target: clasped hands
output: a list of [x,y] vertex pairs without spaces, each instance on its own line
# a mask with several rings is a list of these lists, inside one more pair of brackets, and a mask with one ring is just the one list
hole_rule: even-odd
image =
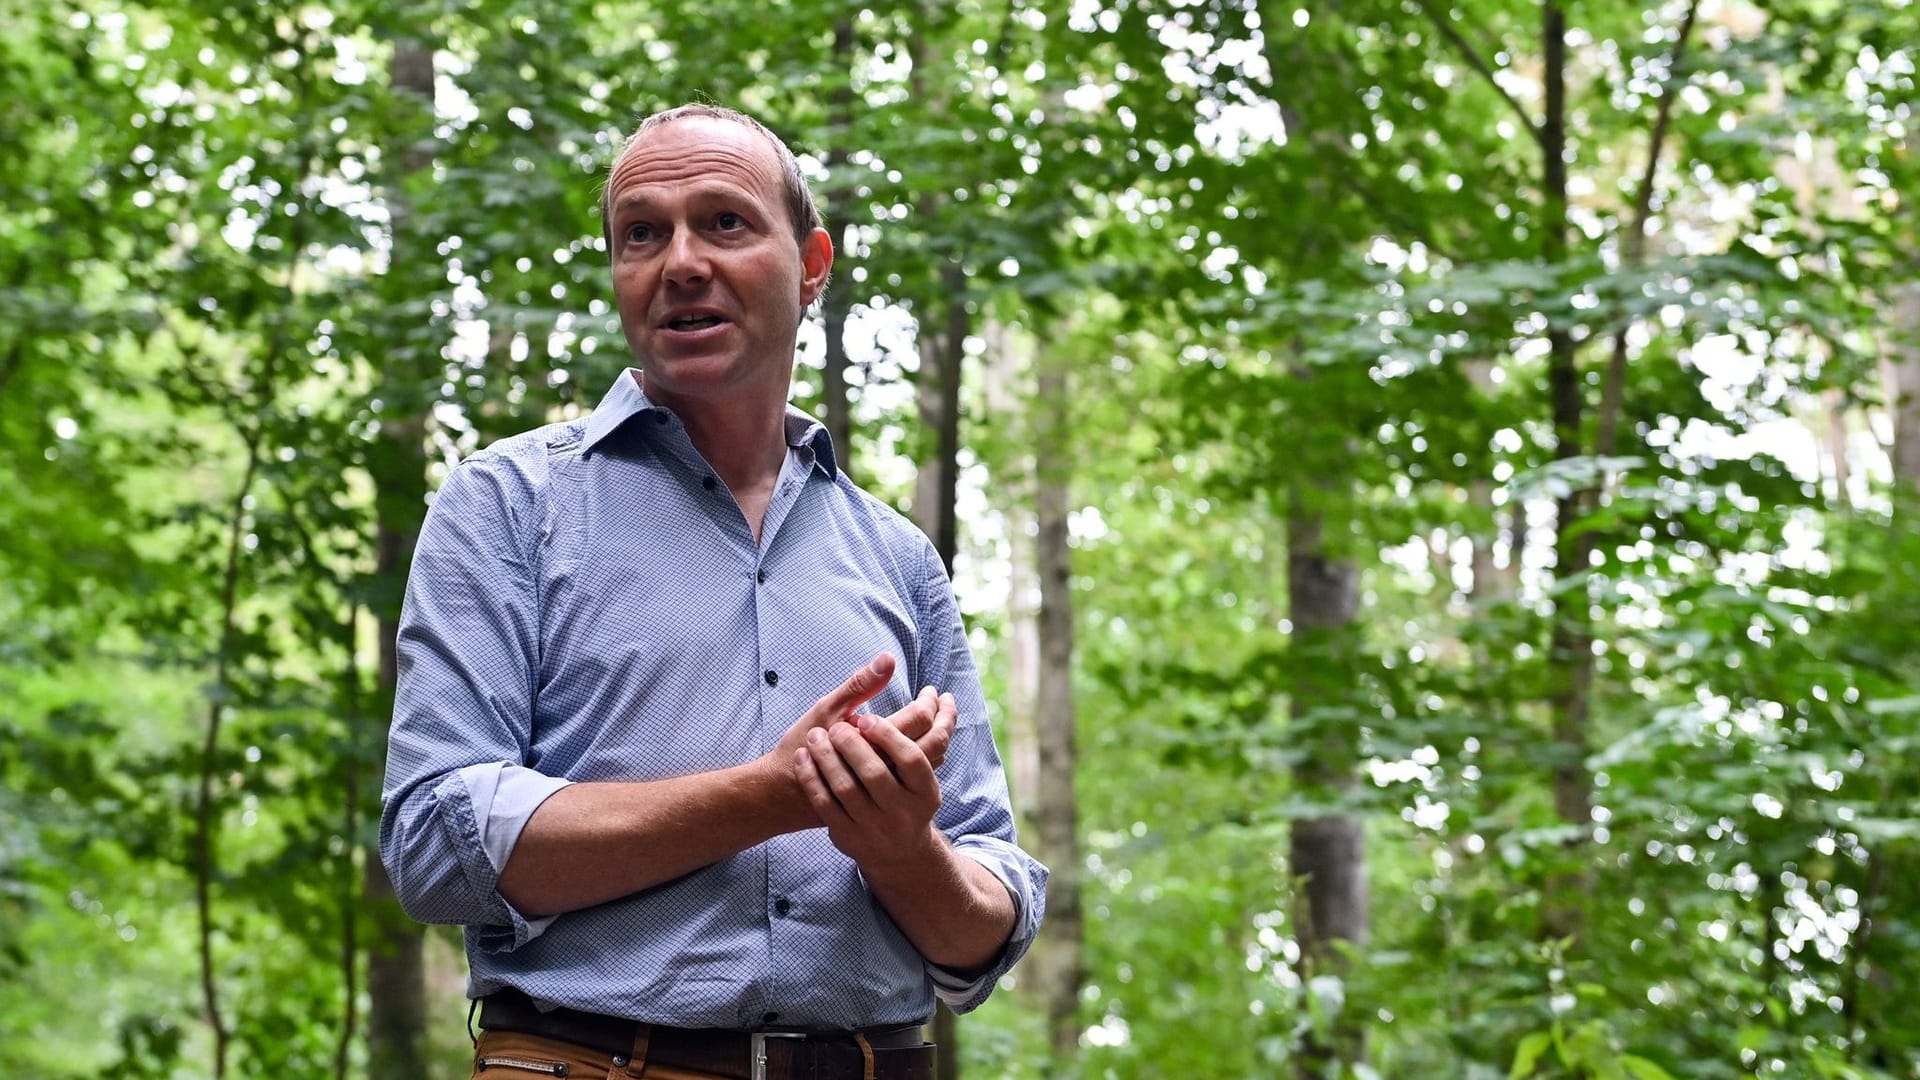
[[942,799],[935,770],[944,759],[958,715],[953,696],[926,686],[908,705],[884,717],[856,711],[887,686],[895,665],[891,656],[883,654],[818,701],[783,736],[769,756],[773,764],[785,763],[835,847],[868,870],[922,860],[939,841],[931,825]]

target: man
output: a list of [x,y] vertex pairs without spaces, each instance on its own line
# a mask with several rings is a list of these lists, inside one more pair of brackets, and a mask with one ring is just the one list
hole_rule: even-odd
[[977,1006],[1030,943],[1041,919],[1047,871],[1015,845],[1003,776],[949,580],[926,537],[839,472],[824,427],[786,404],[798,326],[827,281],[834,252],[791,151],[754,119],[712,106],[686,106],[646,120],[611,171],[603,209],[619,316],[638,367],[623,374],[591,417],[506,439],[459,465],[444,484],[422,529],[399,635],[399,680],[382,819],[382,855],[406,911],[422,921],[463,924],[481,1028],[474,1075],[927,1077],[932,1050],[917,1035],[939,997],[962,1011]]

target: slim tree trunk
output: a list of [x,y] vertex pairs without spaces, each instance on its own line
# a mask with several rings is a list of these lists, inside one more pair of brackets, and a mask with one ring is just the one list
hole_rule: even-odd
[[360,604],[357,600],[350,604],[341,634],[345,657],[338,699],[345,717],[347,736],[342,763],[341,782],[344,806],[342,834],[349,845],[339,883],[341,931],[340,963],[344,989],[341,1028],[335,1050],[335,1080],[348,1080],[354,1043],[359,1033],[359,884],[352,841],[360,830],[362,793],[361,760],[371,733],[367,732],[359,658]]
[[1851,493],[1851,470],[1849,457],[1846,396],[1839,389],[1829,389],[1821,395],[1819,423],[1825,438],[1827,452],[1831,462],[1835,488],[1833,505],[1840,510],[1850,512],[1853,508]]
[[[232,672],[237,656],[239,586],[249,508],[261,458],[262,423],[246,434],[246,461],[242,480],[232,500],[222,579],[220,635],[217,646],[213,687],[209,697],[195,815],[195,872],[200,972],[204,1014],[213,1036],[212,1074],[217,1080],[225,1076],[232,1030],[223,1011],[218,991],[218,974],[213,952],[215,930],[212,904],[220,811],[216,795],[219,771],[219,744],[223,717],[230,707],[234,689]],[[263,409],[270,406],[273,381],[271,354],[259,403]]]
[[1068,531],[1072,451],[1069,359],[1043,346],[1037,362],[1034,420],[1036,551],[1040,597],[1038,622],[1040,658],[1035,706],[1038,759],[1036,818],[1038,855],[1052,871],[1048,892],[1048,925],[1029,962],[1045,1012],[1053,1058],[1052,1075],[1073,1075],[1077,1059],[1079,1034],[1078,1001],[1085,978],[1081,902],[1082,860],[1078,838],[1076,718],[1072,681],[1074,630],[1071,588],[1072,562]]
[[[1550,631],[1548,704],[1551,717],[1552,789],[1556,816],[1566,825],[1585,831],[1591,819],[1592,778],[1586,766],[1593,666],[1591,621],[1585,584],[1560,591]],[[1562,266],[1568,252],[1565,17],[1557,0],[1545,0],[1543,7],[1543,45],[1546,110],[1540,130],[1543,159],[1542,253],[1549,266]],[[1585,406],[1573,337],[1565,324],[1549,327],[1548,383],[1557,462],[1582,456]],[[1550,872],[1543,897],[1542,930],[1548,937],[1578,939],[1584,931],[1583,891],[1587,875],[1579,867],[1585,832],[1568,844],[1561,866]],[[1555,547],[1558,578],[1585,578],[1592,549],[1591,533],[1574,531],[1586,503],[1582,492],[1576,489],[1556,501]]]
[[[1305,752],[1293,772],[1300,795],[1318,804],[1337,804],[1356,789],[1360,712],[1353,690],[1352,643],[1357,627],[1359,573],[1354,561],[1331,549],[1327,542],[1325,501],[1337,499],[1338,477],[1294,485],[1288,515],[1287,592],[1291,625],[1293,721]],[[1343,976],[1347,969],[1346,948],[1364,945],[1369,937],[1370,909],[1363,824],[1356,815],[1337,809],[1293,821],[1289,841],[1289,868],[1306,903],[1296,903],[1296,933],[1305,977]],[[1297,1070],[1302,1077],[1319,1077],[1365,1059],[1364,1029],[1343,1009],[1307,1035]]]
[[824,418],[835,452],[838,466],[851,474],[852,451],[845,332],[854,299],[851,254],[844,245],[850,233],[850,218],[855,205],[854,186],[845,168],[852,118],[852,71],[854,60],[854,28],[851,16],[844,16],[835,23],[832,70],[835,78],[843,80],[832,92],[829,102],[830,145],[823,158],[828,174],[823,210],[827,229],[833,236],[836,255],[834,280],[821,301],[825,347],[822,393]]
[[[1889,837],[1871,844],[1860,901],[1861,925],[1853,941],[1855,984],[1849,987],[1843,1008],[1868,1062],[1892,1073],[1906,1068],[1920,1048],[1920,1021],[1915,1020],[1912,1004],[1916,969],[1920,969],[1920,951],[1912,943],[1920,923],[1920,844],[1908,838]],[[1889,298],[1888,323],[1892,338],[1884,368],[1894,433],[1892,449],[1896,565],[1881,603],[1907,604],[1915,571],[1911,562],[1915,517],[1920,515],[1920,286],[1908,285]],[[1911,784],[1911,776],[1883,781],[1883,801]],[[1908,731],[1882,732],[1882,736],[1909,735]]]
[[[916,522],[932,540],[951,576],[957,549],[956,507],[959,399],[964,341],[969,325],[965,276],[959,262],[950,262],[941,275],[944,294],[941,302],[948,314],[945,332],[936,332],[928,320],[920,328],[921,367],[916,392],[920,421],[934,432],[933,454],[918,465],[914,511]],[[959,1074],[957,1017],[943,1004],[935,1011],[933,1039],[937,1046],[936,1072],[946,1080],[956,1080]]]
[[[940,307],[929,303],[922,311],[920,334],[922,364],[917,394],[921,417],[934,429],[935,440],[930,469],[923,467],[916,478],[915,505],[944,509],[933,513],[915,511],[951,571],[957,536],[954,519],[954,499],[956,488],[959,361],[967,323],[964,273],[956,260],[941,269],[941,289],[949,323],[944,341],[932,326],[932,313]],[[960,1080],[958,1018],[942,1004],[933,1018],[932,1036],[937,1048],[936,1071],[943,1080]],[[908,41],[908,49],[913,64],[908,78],[916,99],[930,103],[927,82],[929,44],[923,28],[939,22],[939,5],[921,4],[924,17]],[[916,204],[924,222],[934,220],[942,199],[930,190],[919,197]]]
[[[1034,541],[1031,535],[1031,491],[1014,477],[1031,473],[1032,459],[1026,456],[1001,466],[1008,473],[993,486],[1002,496],[1000,508],[1008,541],[1009,587],[1003,649],[1007,674],[1007,757],[1014,806],[1023,830],[1032,827],[1031,814],[1038,801],[1038,739],[1035,704],[1040,664]],[[986,412],[1011,429],[1026,410],[1017,386],[1024,377],[1021,355],[1015,344],[1015,335],[1002,324],[990,321],[985,328],[987,343],[983,383]],[[1009,443],[1020,444],[1023,440],[1010,432]]]
[[1894,436],[1892,463],[1896,486],[1909,495],[1920,494],[1920,285],[1908,285],[1892,299],[1890,325],[1897,339],[1889,350],[1889,370],[1894,384],[1888,387],[1888,399],[1893,406]]
[[921,367],[916,395],[920,422],[934,432],[933,452],[916,473],[915,516],[941,553],[950,574],[957,545],[956,519],[958,432],[964,345],[971,323],[967,307],[967,281],[962,265],[952,260],[941,269],[942,302],[946,315],[944,331],[936,334],[924,326],[921,333]]
[[[371,448],[369,466],[375,488],[377,586],[372,607],[377,619],[379,646],[377,715],[390,717],[397,671],[396,639],[401,597],[425,507],[426,485],[425,425],[430,403],[424,397],[433,362],[418,348],[403,343],[390,351],[380,375],[382,409],[380,435]],[[370,1002],[367,1029],[372,1077],[416,1076],[425,1070],[426,997],[423,958],[423,930],[402,913],[377,849],[364,855],[363,895],[368,959],[367,986]],[[411,233],[412,209],[404,193],[407,177],[429,167],[434,70],[432,48],[416,40],[396,41],[390,65],[390,86],[400,102],[412,101],[412,114],[401,127],[409,141],[399,153],[397,171],[386,180],[393,241],[389,277],[395,281],[407,281],[406,269],[432,250]],[[384,774],[384,752],[376,754],[374,775]]]
[[[1509,599],[1514,591],[1522,529],[1502,527],[1502,518],[1507,516],[1496,508],[1493,499],[1494,488],[1492,480],[1483,478],[1473,481],[1468,493],[1469,502],[1478,515],[1484,515],[1486,526],[1469,537],[1471,545],[1471,581],[1468,596],[1477,607]],[[1494,361],[1483,358],[1470,358],[1463,363],[1465,372],[1476,393],[1491,397],[1499,386],[1493,379]],[[1504,569],[1496,564],[1495,552],[1504,532],[1508,536],[1508,564]]]

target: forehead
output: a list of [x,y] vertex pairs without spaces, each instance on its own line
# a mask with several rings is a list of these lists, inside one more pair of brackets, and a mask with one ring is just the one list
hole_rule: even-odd
[[773,147],[764,136],[740,124],[718,118],[687,117],[657,127],[629,145],[613,168],[608,187],[610,203],[617,205],[626,196],[644,196],[653,188],[717,184],[738,187],[773,201],[779,197],[781,170]]

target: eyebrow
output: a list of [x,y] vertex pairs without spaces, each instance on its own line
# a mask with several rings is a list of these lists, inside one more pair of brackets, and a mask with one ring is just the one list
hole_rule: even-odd
[[[698,181],[690,187],[689,198],[696,201],[732,200],[752,201],[755,196],[740,186],[722,181]],[[656,200],[640,193],[630,193],[613,201],[610,206],[610,213],[615,216],[635,208],[645,208],[654,204]]]

